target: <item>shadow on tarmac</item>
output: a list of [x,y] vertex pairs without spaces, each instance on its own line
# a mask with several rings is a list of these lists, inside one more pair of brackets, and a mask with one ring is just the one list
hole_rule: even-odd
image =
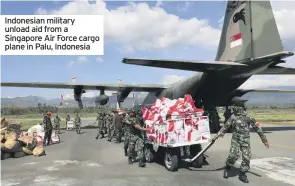
[[285,126],[287,127],[262,127],[263,131],[266,132],[283,131],[286,131],[295,130],[295,126],[287,126],[289,127]]

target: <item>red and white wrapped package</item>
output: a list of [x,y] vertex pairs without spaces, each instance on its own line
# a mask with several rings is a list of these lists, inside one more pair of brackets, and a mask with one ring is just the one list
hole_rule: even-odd
[[147,135],[148,139],[158,144],[172,144],[192,142],[206,142],[210,137],[209,122],[207,117],[202,117],[204,110],[200,108],[196,108],[194,101],[191,96],[192,95],[187,94],[182,98],[171,100],[164,97],[156,100],[150,109],[142,107],[143,118],[147,127],[151,128],[151,130],[147,131]]

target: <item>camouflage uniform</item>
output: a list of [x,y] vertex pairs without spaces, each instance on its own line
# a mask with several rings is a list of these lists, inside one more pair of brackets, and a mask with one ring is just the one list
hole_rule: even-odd
[[67,127],[67,122],[70,121],[70,116],[71,115],[67,114],[66,119],[66,125]]
[[60,133],[60,124],[61,120],[57,115],[54,119],[54,126],[56,133]]
[[128,156],[128,148],[130,137],[131,126],[126,123],[127,120],[128,122],[129,116],[128,117],[127,115],[123,117],[122,120],[123,125],[124,139],[124,148],[125,156]]
[[239,157],[241,150],[242,156],[242,161],[241,165],[240,176],[239,175],[240,180],[247,183],[248,181],[245,173],[250,169],[251,150],[250,147],[250,124],[254,130],[258,133],[263,143],[267,143],[267,139],[262,130],[262,129],[253,117],[249,116],[245,110],[241,107],[233,107],[233,113],[223,127],[219,132],[222,137],[227,130],[231,125],[233,128],[233,132],[231,141],[231,145],[228,157],[226,163],[226,167],[224,177],[228,179],[228,171],[235,163]]
[[97,139],[98,139],[100,135],[100,138],[103,138],[104,136],[103,130],[104,124],[103,126],[104,122],[104,115],[103,117],[104,113],[103,112],[99,112],[98,115],[97,119],[98,125],[98,132],[96,138]]
[[77,114],[75,118],[75,126],[77,134],[80,134],[81,132],[81,119],[78,114]]
[[115,114],[111,113],[110,112],[109,116],[108,120],[109,118],[108,129],[108,141],[111,141],[111,139],[115,131],[114,115]]
[[129,124],[128,123],[130,130],[130,134],[128,146],[128,156],[129,164],[131,164],[134,157],[133,156],[134,151],[135,153],[135,149],[137,146],[137,154],[139,161],[139,166],[141,167],[145,166],[144,162],[144,142],[142,134],[142,132],[134,127],[134,125],[139,124],[139,123],[136,117],[129,117],[128,119],[127,117]]
[[116,143],[121,143],[122,133],[122,117],[117,113],[115,114],[114,115],[114,129],[112,134],[110,140],[111,141],[113,137],[116,137]]
[[45,134],[44,135],[43,144],[44,146],[49,145],[51,141],[52,130],[53,126],[52,128],[52,124],[51,120],[50,115],[49,115],[45,117],[43,121],[44,123],[44,130]]

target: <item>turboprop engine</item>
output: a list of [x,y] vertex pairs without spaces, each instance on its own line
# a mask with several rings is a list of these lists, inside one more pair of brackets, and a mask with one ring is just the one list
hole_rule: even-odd
[[103,94],[99,95],[101,96],[97,96],[95,101],[96,105],[106,105],[109,101],[109,97],[107,95]]

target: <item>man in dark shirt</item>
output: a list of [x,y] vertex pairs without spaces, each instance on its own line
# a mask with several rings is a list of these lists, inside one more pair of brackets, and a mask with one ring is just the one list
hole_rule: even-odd
[[44,123],[44,131],[45,133],[43,141],[43,145],[45,146],[47,145],[48,147],[49,143],[50,145],[52,132],[53,126],[52,127],[51,117],[52,113],[50,112],[48,112],[46,118],[44,118],[45,122]]

